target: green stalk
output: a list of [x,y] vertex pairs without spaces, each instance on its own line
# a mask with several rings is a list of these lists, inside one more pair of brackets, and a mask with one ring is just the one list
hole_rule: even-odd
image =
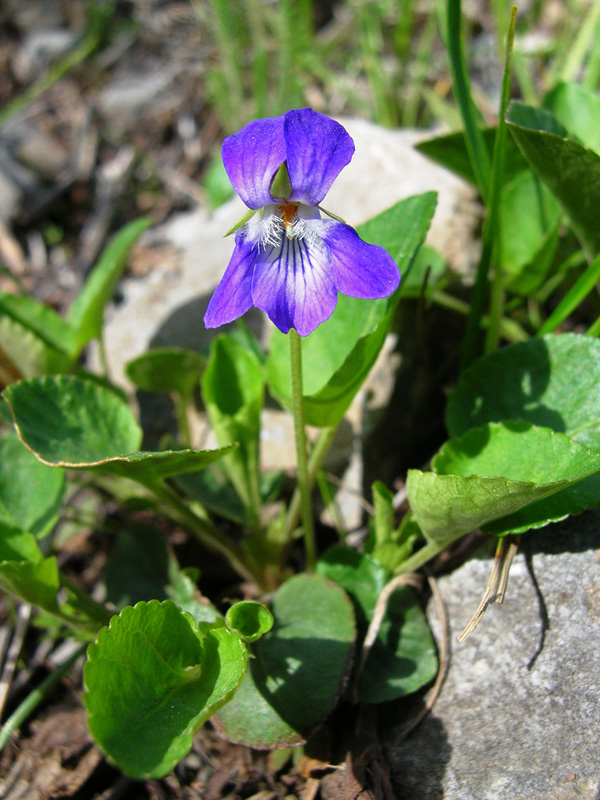
[[425,564],[445,549],[446,545],[440,545],[437,543],[428,543],[422,548],[407,559],[394,571],[396,575],[404,574],[416,571]]
[[465,136],[467,149],[479,191],[485,203],[488,199],[491,167],[488,154],[481,131],[478,126],[476,109],[472,98],[462,43],[461,16],[461,0],[447,0],[447,44],[453,78],[454,90],[465,128]]
[[[101,626],[106,626],[110,621],[112,614],[102,605],[93,600],[88,594],[81,589],[69,578],[61,571],[59,571],[59,578],[60,584],[75,596],[77,600],[77,607],[83,611],[90,619],[98,621]],[[71,625],[77,627],[76,623],[70,622]],[[64,616],[65,620],[70,619]]]
[[600,277],[600,256],[598,256],[579,278],[559,303],[552,313],[538,330],[537,335],[542,336],[553,331],[563,323],[566,319],[583,301],[595,287]]
[[[469,304],[444,292],[436,291],[431,293],[428,299],[440,306],[467,317],[470,308]],[[527,341],[530,337],[519,323],[508,317],[503,317],[500,321],[500,330],[502,335],[507,341],[512,342]],[[483,317],[481,324],[485,328],[488,324],[488,317]]]
[[[321,468],[333,441],[338,426],[332,426],[321,430],[319,437],[310,455],[308,463],[308,470],[309,488],[312,489],[318,473]],[[284,528],[285,536],[285,541],[290,541],[300,519],[301,513],[301,495],[299,487],[296,487],[290,503]]]
[[0,752],[8,742],[13,732],[18,729],[68,671],[85,651],[88,645],[84,644],[80,647],[23,700],[17,708],[5,722],[0,730]]
[[504,309],[504,280],[500,266],[497,242],[498,242],[500,195],[504,180],[504,168],[506,149],[507,128],[505,118],[506,110],[510,99],[511,77],[511,63],[517,16],[517,5],[512,5],[506,39],[505,67],[503,75],[497,132],[495,138],[491,177],[490,203],[488,219],[489,223],[484,234],[489,236],[492,242],[492,247],[495,251],[495,268],[491,291],[490,312],[490,319],[485,344],[485,352],[489,353],[497,348],[500,336],[500,324]]
[[306,436],[304,422],[302,374],[301,338],[294,328],[289,331],[291,374],[292,404],[297,460],[297,484],[299,489],[305,547],[306,567],[308,572],[314,571],[316,560],[316,550],[311,498],[311,488],[309,480]]
[[257,577],[246,563],[240,548],[217,530],[207,517],[203,519],[192,512],[172,488],[161,482],[157,482],[149,487],[174,513],[174,517],[204,545],[213,552],[220,553],[237,572],[241,576],[250,582],[260,584]]
[[172,396],[177,424],[181,442],[185,448],[191,448],[191,435],[188,417],[188,406],[190,401],[188,397],[184,397],[180,392],[173,392]]
[[[497,236],[500,193],[502,186],[507,131],[504,116],[510,93],[510,60],[516,22],[516,6],[512,6],[507,45],[506,62],[503,80],[499,121],[494,146],[493,161],[486,195],[488,214],[484,225],[482,250],[479,262],[468,315],[461,359],[461,372],[469,366],[480,353],[479,335],[487,291],[489,274]],[[491,332],[486,339],[486,347],[496,347],[503,312],[502,277],[499,269],[497,269],[493,287],[495,294],[492,305],[493,316],[490,321]],[[453,1],[449,0],[449,7]]]

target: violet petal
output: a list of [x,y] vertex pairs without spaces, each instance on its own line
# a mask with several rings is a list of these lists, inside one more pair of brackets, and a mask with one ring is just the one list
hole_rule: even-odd
[[289,111],[285,114],[283,128],[288,169],[293,189],[289,202],[299,202],[316,207],[324,198],[338,174],[350,161],[354,152],[354,143],[344,128],[337,122],[309,108]]
[[319,239],[292,239],[284,237],[280,247],[272,247],[258,255],[254,275],[252,294],[254,304],[266,312],[270,319],[284,334],[291,328],[295,328],[299,335],[306,336],[331,315],[337,302],[337,293],[333,280],[328,249]]
[[331,251],[333,275],[337,290],[343,294],[351,297],[372,299],[390,296],[399,285],[400,273],[395,262],[383,247],[364,242],[353,228],[340,222],[324,220],[313,223],[317,233],[325,242]]
[[237,234],[234,251],[223,277],[216,288],[210,301],[204,317],[205,328],[215,328],[230,322],[242,316],[252,305],[252,282],[257,250],[252,244],[246,241],[244,231]]
[[256,120],[248,124],[237,133],[225,138],[222,149],[222,159],[233,188],[245,204],[252,209],[259,209],[274,201],[270,193],[271,180],[286,157],[283,132],[284,116],[280,117]]

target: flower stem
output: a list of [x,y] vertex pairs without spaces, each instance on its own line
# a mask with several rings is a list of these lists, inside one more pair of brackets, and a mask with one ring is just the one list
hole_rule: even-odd
[[[312,489],[318,473],[321,468],[333,441],[337,429],[337,425],[323,428],[311,453],[308,462],[308,478],[309,488]],[[301,516],[301,495],[299,487],[296,487],[289,506],[285,526],[286,541],[290,540]]]
[[303,526],[307,572],[314,571],[316,560],[316,553],[308,468],[306,437],[304,423],[302,376],[301,340],[295,329],[289,329],[290,343],[292,403],[297,459],[297,481],[299,492]]

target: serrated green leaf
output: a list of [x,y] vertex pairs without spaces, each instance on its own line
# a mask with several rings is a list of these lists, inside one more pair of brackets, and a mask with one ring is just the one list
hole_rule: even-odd
[[533,108],[514,101],[509,108],[507,116],[507,126],[527,160],[556,198],[567,215],[589,258],[594,257],[600,249],[600,227],[598,223],[598,208],[600,204],[600,155],[567,137],[565,128],[546,110]]
[[600,341],[593,337],[574,334],[560,334],[546,336],[509,346],[481,358],[465,371],[450,398],[446,410],[446,425],[451,436],[458,437],[470,429],[488,422],[507,420],[523,420],[564,433],[590,448],[600,450]]
[[88,470],[126,477],[147,485],[174,475],[201,469],[229,452],[230,448],[210,451],[187,450],[152,452],[136,451],[141,442],[142,432],[127,404],[115,393],[102,385],[73,376],[61,376],[34,379],[13,384],[5,390],[4,396],[11,409],[19,438],[42,463],[54,466]]
[[0,433],[0,521],[26,531],[38,537],[42,537],[48,533],[57,521],[66,487],[64,471],[48,467],[40,463],[36,457],[23,446],[14,431]]
[[209,630],[204,637],[199,634],[192,619],[171,602],[153,601],[126,608],[101,631],[95,644],[90,647],[84,671],[85,703],[88,710],[90,729],[100,748],[127,773],[137,779],[163,777],[190,751],[194,732],[222,705],[232,697],[244,675],[247,655],[245,647],[237,635],[222,627]]
[[[336,424],[341,419],[374,363],[388,333],[403,283],[393,297],[376,300],[361,300],[340,295],[333,315],[308,337],[303,340],[303,381],[305,418],[307,423],[322,427]],[[358,232],[365,241],[383,246],[395,260],[402,274],[408,269],[429,227],[437,200],[436,193],[431,192],[404,200],[358,228]],[[289,347],[286,335],[274,330],[270,340],[270,350],[266,365],[266,375],[270,390],[283,406],[289,408],[291,401]]]
[[320,576],[307,574],[294,576],[278,589],[273,599],[274,628],[253,646],[248,672],[233,700],[219,712],[216,721],[229,740],[262,749],[279,748],[303,743],[307,737],[329,714],[341,693],[348,674],[356,632],[352,604],[343,590]]
[[259,459],[260,415],[264,399],[264,382],[261,367],[254,355],[234,339],[226,335],[216,336],[211,345],[210,355],[202,381],[202,394],[212,427],[221,447],[236,442],[239,446],[225,457],[223,464],[231,481],[249,513],[257,515],[260,500],[259,479]]
[[104,309],[111,298],[116,284],[125,268],[129,252],[143,231],[153,222],[149,217],[144,217],[127,224],[113,237],[100,256],[98,262],[90,273],[82,290],[70,308],[68,316],[68,322],[76,332],[78,349],[82,349],[91,339],[101,337]]
[[149,392],[160,392],[164,393],[177,392],[185,398],[189,398],[198,384],[206,362],[204,356],[192,350],[169,348],[158,348],[149,351],[126,364],[126,373],[128,377],[136,387]]
[[[445,545],[467,532],[512,514],[527,506],[556,493],[600,471],[600,454],[557,432],[521,422],[505,422],[500,424],[492,423],[470,430],[462,436],[446,443],[431,463],[435,472],[425,473],[411,469],[407,482],[408,497],[416,521],[429,541]],[[550,520],[546,516],[537,521],[543,525]],[[501,523],[494,530],[505,533],[512,529],[499,530]],[[543,512],[543,503],[537,507]]]

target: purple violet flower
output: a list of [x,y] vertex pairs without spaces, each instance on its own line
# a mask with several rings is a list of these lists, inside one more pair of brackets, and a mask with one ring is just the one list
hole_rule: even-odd
[[237,231],[232,258],[210,301],[204,320],[207,329],[234,321],[254,305],[263,310],[284,334],[294,327],[300,336],[307,336],[330,317],[336,305],[338,292],[352,297],[373,299],[390,296],[399,285],[400,275],[396,263],[382,247],[365,243],[353,228],[335,219],[321,219],[319,206],[338,174],[350,161],[354,152],[353,140],[339,123],[309,108],[290,111],[279,117],[253,121],[223,142],[222,156],[226,171],[237,194],[251,210],[260,210],[259,217],[250,219]]

